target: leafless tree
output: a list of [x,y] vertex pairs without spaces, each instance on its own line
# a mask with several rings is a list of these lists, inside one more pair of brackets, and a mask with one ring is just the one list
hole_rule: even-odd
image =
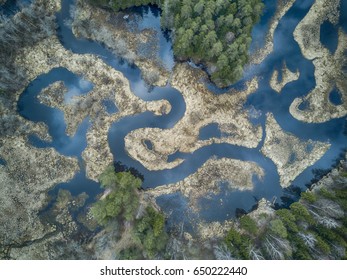
[[184,251],[184,247],[182,241],[175,237],[172,237],[169,241],[168,243],[167,250],[170,254],[171,255],[171,259],[175,260],[180,259],[186,259]]
[[291,250],[290,244],[289,244],[288,240],[283,239],[276,236],[272,234],[268,234],[266,238],[265,239],[264,245],[267,252],[271,258],[272,259],[285,259],[285,255],[289,254]]
[[339,227],[341,225],[335,219],[325,216],[320,215],[314,211],[310,209],[309,210],[309,211],[313,216],[316,221],[321,224],[330,229],[333,228]]
[[342,208],[341,208],[339,204],[331,200],[327,199],[320,199],[315,203],[310,205],[310,207],[315,209],[321,213],[323,213],[323,214],[333,218],[343,218],[344,216],[344,212]]
[[170,0],[165,0],[163,6],[162,4],[163,15],[161,19],[161,23],[163,28],[165,29],[169,29],[173,28],[174,24],[174,18],[173,13],[170,12]]
[[305,242],[303,243],[311,249],[313,249],[317,241],[316,237],[312,234],[310,233],[306,233],[300,232],[299,231],[298,236]]
[[264,244],[266,250],[269,255],[270,255],[271,259],[277,259],[282,260],[284,259],[284,255],[283,253],[277,245],[271,239],[267,238],[266,237]]
[[222,245],[215,245],[213,249],[214,254],[217,260],[233,260],[234,258],[231,253],[229,249],[227,248],[226,244],[223,243]]
[[249,255],[252,260],[264,260],[264,258],[260,250],[257,248],[253,246],[250,247]]
[[332,250],[335,254],[336,255],[330,254],[331,258],[336,259],[340,259],[345,256],[346,252],[346,249],[342,246],[335,244],[331,242],[328,242]]
[[146,213],[146,205],[144,203],[140,203],[139,207],[138,207],[136,215],[136,219],[139,219],[143,217]]

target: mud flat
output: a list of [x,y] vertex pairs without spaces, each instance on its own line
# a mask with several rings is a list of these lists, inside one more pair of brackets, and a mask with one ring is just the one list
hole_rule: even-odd
[[[340,0],[327,1],[329,0],[320,0],[315,2],[305,17],[299,24],[295,30],[294,37],[301,49],[303,56],[312,61],[315,67],[314,75],[316,82],[316,87],[304,97],[295,99],[290,106],[290,113],[297,119],[304,122],[313,123],[322,123],[335,118],[340,118],[347,115],[347,76],[343,69],[346,64],[346,60],[345,53],[347,49],[347,35],[343,32],[342,28],[339,28],[337,49],[333,55],[330,51],[321,44],[320,39],[320,27],[324,21],[329,21],[333,24],[338,24]],[[329,95],[336,87],[341,95],[341,105],[336,105],[332,104],[329,99]],[[308,108],[300,109],[300,106],[304,103],[308,104]]]
[[311,140],[307,141],[302,141],[296,137],[282,130],[271,113],[267,114],[266,129],[266,136],[264,144],[261,150],[262,153],[273,161],[277,167],[278,172],[280,176],[280,183],[282,187],[288,187],[294,179],[304,171],[307,167],[311,166],[323,156],[330,147],[330,144]]
[[[25,68],[28,76],[28,80],[32,80],[41,74],[48,73],[51,69],[61,67],[65,68],[77,75],[79,75],[90,82],[94,85],[93,89],[86,95],[80,96],[76,96],[70,104],[63,104],[61,95],[66,92],[57,83],[40,94],[41,100],[58,108],[63,110],[65,119],[67,124],[67,135],[74,135],[79,124],[88,116],[92,124],[92,128],[87,133],[88,146],[83,155],[86,165],[88,177],[95,180],[109,164],[113,162],[113,156],[108,146],[107,137],[108,130],[112,123],[123,117],[147,111],[151,111],[158,115],[167,113],[172,109],[167,100],[161,100],[150,102],[144,101],[133,94],[130,89],[129,81],[124,77],[122,73],[105,64],[102,60],[93,55],[82,55],[74,54],[63,47],[55,35],[36,45],[22,50],[21,54],[17,57],[16,61],[19,66]],[[111,115],[107,114],[102,101],[106,99],[113,101],[119,112]],[[60,87],[60,94],[49,94],[48,90],[56,90]],[[17,100],[22,90],[17,93]],[[30,66],[35,64],[35,68]]]
[[38,218],[38,213],[48,201],[47,191],[51,189],[56,184],[69,181],[79,169],[77,159],[60,155],[53,149],[38,149],[31,146],[26,143],[26,139],[22,137],[9,138],[0,138],[0,158],[6,161],[6,165],[0,165],[0,210],[2,214],[0,217],[0,247],[10,246],[43,238],[51,230],[49,225],[43,225]]
[[273,51],[274,45],[274,34],[279,22],[282,18],[293,5],[295,2],[295,0],[280,0],[277,4],[277,8],[275,14],[271,20],[267,34],[265,40],[265,45],[260,49],[255,52],[256,53],[252,55],[250,62],[250,64],[258,64],[262,63],[269,54]]
[[[84,1],[78,0],[77,2],[72,25],[72,30],[76,37],[82,37],[103,43],[117,55],[122,57],[126,60],[138,66],[142,72],[142,76],[147,83],[158,86],[166,86],[169,76],[168,70],[164,67],[157,54],[159,49],[159,42],[156,31],[152,29],[136,30],[131,30],[129,25],[127,25],[127,21],[122,18],[126,15],[121,12],[115,14],[89,5]],[[146,51],[141,51],[141,47],[146,49]]]
[[282,90],[288,83],[298,80],[298,79],[300,75],[299,70],[295,71],[297,72],[293,72],[287,67],[286,63],[284,63],[281,72],[282,70],[282,78],[280,82],[279,79],[279,71],[275,69],[271,78],[270,83],[271,88],[277,92],[278,93],[280,93]]
[[226,158],[216,159],[211,158],[202,165],[197,171],[197,172],[176,183],[157,187],[149,190],[147,192],[155,197],[176,192],[180,192],[189,199],[192,206],[196,211],[198,207],[197,203],[199,199],[209,194],[218,194],[220,190],[220,183],[226,183],[231,188],[235,188],[241,190],[249,190],[253,188],[253,175],[257,176],[260,180],[264,175],[264,171],[255,162],[248,162]]
[[[125,138],[125,146],[127,151],[131,157],[140,162],[149,170],[157,170],[170,169],[175,167],[182,163],[183,159],[176,159],[172,162],[168,162],[168,156],[178,151],[185,153],[191,153],[200,148],[215,143],[227,143],[251,148],[255,148],[261,140],[262,134],[262,128],[251,124],[247,111],[243,109],[243,105],[248,95],[256,91],[258,83],[256,78],[246,83],[244,91],[234,91],[221,95],[216,95],[209,91],[204,85],[202,81],[206,76],[202,70],[193,68],[186,64],[176,64],[171,81],[171,85],[183,94],[186,105],[186,110],[184,115],[173,128],[169,129],[151,128],[143,128],[132,131]],[[199,140],[199,135],[200,129],[212,123],[217,124],[222,134],[222,138],[211,138],[207,140]],[[150,149],[146,146],[146,141],[152,142],[152,148]]]

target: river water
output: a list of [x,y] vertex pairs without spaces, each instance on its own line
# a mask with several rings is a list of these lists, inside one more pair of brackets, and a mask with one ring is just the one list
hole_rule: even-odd
[[[129,157],[124,148],[124,137],[132,130],[144,127],[172,128],[185,112],[185,102],[180,93],[169,86],[149,89],[141,78],[140,70],[117,57],[100,44],[88,40],[75,38],[69,26],[64,23],[70,19],[70,6],[74,0],[63,0],[62,11],[56,15],[59,26],[59,37],[64,47],[78,54],[92,53],[97,55],[109,65],[122,72],[130,82],[131,88],[136,95],[145,100],[167,99],[172,107],[170,114],[158,117],[149,112],[124,118],[112,125],[108,135],[110,148],[116,160],[127,166],[137,169],[144,177],[143,188],[152,188],[162,184],[173,183],[183,179],[193,173],[212,156],[254,161],[264,169],[266,175],[262,181],[254,179],[255,188],[251,191],[241,191],[221,185],[221,193],[201,200],[202,210],[197,214],[190,213],[186,200],[179,193],[160,197],[157,202],[167,213],[171,213],[171,221],[175,223],[181,221],[183,216],[193,215],[208,221],[221,221],[234,216],[238,208],[250,211],[257,201],[264,197],[271,200],[276,196],[279,207],[297,198],[298,190],[304,190],[306,186],[318,174],[317,170],[326,170],[335,164],[341,153],[347,146],[347,138],[344,133],[346,125],[346,118],[337,119],[321,124],[310,124],[299,122],[290,115],[289,106],[296,97],[303,96],[315,87],[313,63],[302,56],[298,45],[293,38],[293,31],[301,19],[305,16],[313,2],[312,0],[297,1],[280,22],[274,37],[274,50],[260,65],[247,68],[241,82],[231,86],[237,88],[254,76],[260,76],[259,90],[249,97],[245,105],[245,109],[253,108],[261,113],[259,117],[253,118],[252,122],[265,128],[265,117],[267,112],[272,112],[276,120],[285,131],[292,133],[304,141],[310,139],[330,142],[332,146],[322,158],[296,178],[291,187],[284,191],[280,186],[278,174],[274,163],[259,152],[265,138],[255,150],[226,144],[214,144],[200,149],[191,154],[178,153],[171,156],[170,161],[177,157],[184,158],[185,162],[173,170],[149,171],[138,162]],[[80,162],[81,171],[70,182],[58,185],[50,192],[54,196],[60,188],[68,189],[75,195],[84,191],[90,195],[91,201],[100,190],[98,184],[86,178],[84,165],[81,155],[86,146],[86,135],[89,125],[89,120],[85,119],[73,137],[68,137],[65,132],[66,125],[61,111],[39,103],[37,96],[41,90],[56,81],[64,81],[71,94],[85,94],[92,88],[92,84],[83,83],[83,79],[64,69],[58,68],[36,78],[24,91],[18,103],[18,111],[24,117],[35,122],[42,121],[48,125],[53,141],[49,144],[31,135],[30,140],[32,145],[40,148],[53,147],[62,154],[77,157]],[[158,10],[152,7],[143,7],[131,10],[140,16],[140,28],[150,27],[158,31],[160,46],[159,55],[169,69],[173,67],[174,61],[170,41],[160,29],[160,16]],[[291,70],[300,69],[300,79],[288,85],[278,94],[270,88],[269,81],[274,69],[281,69],[284,60]],[[260,23],[253,29],[253,40],[251,51],[264,44],[263,40],[267,27],[276,7],[273,0],[265,0],[266,9]],[[327,24],[322,27],[321,41],[333,50],[337,30]],[[200,138],[219,137],[220,133],[215,124],[201,130]],[[206,80],[206,85],[217,94],[223,94],[227,89],[218,89]],[[346,5],[343,4],[340,24],[346,23]],[[339,102],[338,93],[333,93],[332,101]],[[112,112],[116,112],[118,108],[109,108]]]

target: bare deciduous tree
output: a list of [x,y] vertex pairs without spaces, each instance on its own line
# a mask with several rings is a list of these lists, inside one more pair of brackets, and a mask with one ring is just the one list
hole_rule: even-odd
[[339,227],[341,225],[335,219],[325,216],[320,215],[314,211],[309,209],[309,211],[313,216],[316,221],[326,227],[330,229],[333,228]]
[[342,208],[341,208],[339,204],[331,200],[322,198],[324,199],[320,199],[315,203],[310,205],[310,207],[315,209],[321,213],[322,213],[327,216],[334,218],[343,218],[344,216],[344,212]]
[[227,248],[226,244],[222,243],[224,244],[219,245],[215,245],[213,249],[214,254],[217,260],[233,260],[234,258],[231,253],[229,249]]
[[267,238],[266,237],[264,244],[265,248],[267,252],[271,258],[272,259],[277,259],[282,260],[284,259],[284,255],[280,249],[271,239]]
[[291,250],[290,244],[289,244],[288,240],[280,238],[272,234],[268,234],[266,238],[265,239],[264,245],[267,252],[271,258],[272,259],[285,259],[285,255],[286,255],[290,254]]
[[313,249],[317,241],[315,236],[314,235],[310,233],[305,233],[301,232],[297,234],[299,235],[298,236],[303,240],[305,245],[309,247],[311,249]]
[[249,255],[252,260],[263,260],[265,259],[262,254],[260,250],[257,248],[253,246],[250,247]]

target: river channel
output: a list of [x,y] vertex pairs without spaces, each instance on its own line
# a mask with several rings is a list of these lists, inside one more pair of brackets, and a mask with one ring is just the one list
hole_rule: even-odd
[[[316,175],[315,170],[327,170],[333,166],[339,158],[343,150],[347,148],[346,118],[336,119],[320,124],[311,124],[298,121],[289,112],[289,106],[295,98],[306,95],[315,85],[313,63],[302,56],[300,49],[293,36],[294,29],[307,13],[313,0],[297,1],[280,21],[274,35],[274,50],[261,64],[246,68],[243,79],[238,83],[228,88],[238,88],[246,81],[255,76],[260,78],[258,90],[247,99],[244,108],[260,112],[257,117],[252,118],[252,122],[265,128],[266,113],[271,112],[283,130],[291,133],[303,140],[311,139],[330,143],[331,147],[323,157],[297,177],[289,189],[283,190],[279,183],[279,177],[275,164],[260,152],[265,136],[257,148],[252,149],[226,144],[214,144],[202,148],[191,154],[174,154],[170,160],[176,157],[185,158],[184,162],[172,170],[150,171],[129,156],[124,147],[124,137],[133,130],[145,127],[156,127],[164,129],[173,127],[184,114],[186,108],[184,100],[180,92],[170,86],[149,88],[142,79],[140,69],[119,58],[101,44],[84,39],[77,39],[66,22],[71,21],[70,8],[74,0],[62,0],[62,9],[57,15],[59,37],[64,47],[77,54],[94,54],[100,57],[104,62],[123,74],[129,80],[132,92],[145,101],[167,99],[173,108],[169,114],[162,116],[156,116],[149,112],[123,118],[112,125],[108,135],[109,144],[115,159],[125,165],[137,169],[144,177],[143,185],[145,189],[179,181],[195,172],[212,156],[219,158],[225,157],[255,162],[266,171],[263,180],[254,180],[255,188],[251,191],[242,191],[222,186],[220,195],[202,199],[200,217],[207,221],[222,221],[235,215],[237,209],[250,211],[257,201],[264,197],[271,201],[275,196],[279,205],[291,199],[297,199],[292,190],[296,187],[304,190]],[[53,147],[61,154],[79,158],[81,170],[70,182],[58,185],[51,191],[52,195],[56,194],[59,188],[69,189],[74,195],[86,191],[92,199],[101,191],[97,183],[86,178],[84,164],[80,154],[86,147],[86,135],[89,125],[88,117],[84,120],[73,137],[67,136],[65,132],[66,125],[62,111],[41,104],[37,97],[40,91],[56,81],[63,81],[71,94],[86,94],[94,86],[65,68],[56,68],[32,81],[22,94],[18,103],[18,111],[24,117],[35,122],[46,122],[53,140],[50,144],[32,136],[29,141],[32,145],[40,148]],[[169,69],[173,67],[174,61],[171,42],[160,29],[160,11],[154,7],[143,7],[128,11],[139,14],[142,18],[140,22],[141,28],[152,28],[158,31],[160,46],[159,55]],[[271,89],[269,82],[274,69],[281,69],[284,60],[290,70],[300,70],[300,76],[298,80],[286,86],[280,94]],[[275,11],[274,0],[265,0],[266,9],[260,22],[254,27],[252,48],[264,44],[263,40],[269,22]],[[187,203],[180,194],[158,197],[158,204],[175,219],[187,210]],[[334,49],[334,40],[337,30],[327,24],[322,29],[321,41],[330,49]],[[211,125],[200,132],[200,138],[221,137],[216,126]],[[220,89],[206,81],[207,86],[216,94],[224,94],[228,89]],[[340,25],[346,21],[347,7],[342,4]],[[339,102],[336,92],[332,97],[333,101]],[[116,112],[118,108],[109,108],[110,112]]]

